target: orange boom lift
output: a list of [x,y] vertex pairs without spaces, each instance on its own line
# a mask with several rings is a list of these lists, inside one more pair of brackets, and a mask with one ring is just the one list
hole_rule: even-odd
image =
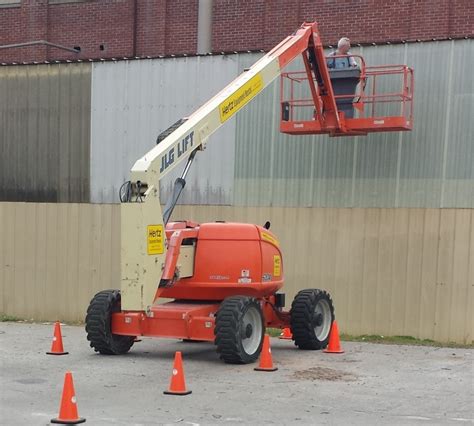
[[[190,221],[172,222],[169,218],[186,183],[185,179],[195,155],[204,148],[210,135],[256,96],[277,77],[281,76],[281,112],[280,131],[291,134],[327,134],[331,136],[364,135],[370,132],[411,130],[413,123],[412,110],[413,71],[404,65],[366,67],[362,57],[357,57],[360,66],[348,69],[330,69],[330,62],[340,58],[325,57],[316,22],[303,24],[294,34],[290,35],[220,92],[187,118],[180,120],[160,135],[156,146],[136,162],[131,171],[131,178],[121,187],[121,290],[105,290],[94,296],[87,311],[86,322],[87,337],[92,348],[102,354],[122,354],[129,350],[137,336],[163,337],[214,342],[222,360],[229,363],[252,363],[261,353],[265,327],[290,328],[294,342],[300,349],[321,349],[327,346],[335,311],[331,298],[327,291],[316,289],[301,290],[295,297],[288,312],[285,308],[285,295],[278,292],[284,284],[284,267],[283,256],[278,238],[269,230],[269,221],[263,226],[239,223],[197,223]],[[181,177],[176,180],[173,193],[163,211],[159,199],[159,181],[183,160],[187,160]],[[386,93],[379,92],[380,80],[387,78],[399,79],[399,91]],[[283,73],[284,67],[301,55],[305,71],[296,73]]]

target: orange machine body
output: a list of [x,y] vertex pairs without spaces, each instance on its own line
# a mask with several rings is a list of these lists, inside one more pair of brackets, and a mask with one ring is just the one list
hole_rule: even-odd
[[[220,301],[229,296],[238,295],[250,296],[259,298],[271,295],[283,286],[283,276],[282,257],[277,238],[269,231],[256,225],[239,223],[206,223],[197,227],[198,231],[196,240],[192,239],[188,243],[195,244],[194,273],[192,277],[179,279],[162,293],[162,297],[166,298],[196,300],[216,300]],[[172,230],[174,223],[167,227],[168,236]]]
[[[282,255],[277,238],[269,230],[256,225],[240,223],[207,223],[199,225],[191,222],[174,222],[168,224],[166,228],[168,248],[164,269],[163,277],[157,277],[157,288],[161,280],[159,298],[176,299],[167,303],[156,303],[146,312],[119,311],[112,315],[112,330],[114,334],[141,336],[167,337],[214,341],[214,316],[220,304],[225,298],[236,295],[250,296],[261,300],[262,309],[266,326],[282,327],[289,325],[289,314],[275,306],[275,293],[283,286],[284,278]],[[180,248],[187,245],[194,245],[194,265],[192,277],[179,278]],[[162,278],[167,276],[169,270],[170,281],[164,283]]]

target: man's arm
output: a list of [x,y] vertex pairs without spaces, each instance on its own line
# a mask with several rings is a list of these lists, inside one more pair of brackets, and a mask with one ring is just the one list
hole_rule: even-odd
[[350,56],[349,58],[349,62],[351,67],[356,67],[360,66],[358,64],[353,56]]

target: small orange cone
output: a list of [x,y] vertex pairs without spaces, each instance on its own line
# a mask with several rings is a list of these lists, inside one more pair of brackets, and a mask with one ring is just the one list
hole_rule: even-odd
[[64,351],[62,339],[60,322],[56,321],[55,323],[53,340],[52,343],[51,351],[50,352],[46,352],[46,354],[53,355],[65,355],[69,353]]
[[254,368],[254,370],[259,371],[275,371],[279,369],[273,366],[273,364],[270,343],[270,338],[268,334],[265,334],[264,338],[263,345],[260,357],[260,362],[259,367]]
[[73,382],[72,373],[70,372],[66,372],[65,377],[62,396],[59,415],[57,418],[51,419],[51,423],[60,424],[75,424],[82,423],[87,420],[83,418],[79,418],[78,413],[76,399]]
[[187,395],[193,392],[190,390],[186,390],[186,387],[184,373],[182,362],[182,355],[180,351],[176,351],[173,368],[169,389],[166,391],[164,391],[164,394],[173,395]]
[[286,327],[285,327],[279,337],[279,339],[287,340],[291,340],[292,338],[292,334],[290,328]]
[[330,353],[345,353],[340,344],[339,333],[337,322],[337,321],[334,320],[331,327],[329,339],[329,343],[327,347],[323,352]]

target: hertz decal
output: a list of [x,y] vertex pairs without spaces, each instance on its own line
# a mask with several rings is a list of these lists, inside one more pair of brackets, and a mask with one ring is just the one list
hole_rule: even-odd
[[152,255],[163,254],[164,250],[164,238],[163,225],[147,225],[147,251],[148,255]]
[[270,234],[262,231],[261,234],[261,239],[270,243],[278,247],[279,247],[279,241],[274,237]]
[[261,74],[257,74],[219,105],[220,119],[222,124],[223,123],[237,112],[244,106],[263,89],[263,81]]

